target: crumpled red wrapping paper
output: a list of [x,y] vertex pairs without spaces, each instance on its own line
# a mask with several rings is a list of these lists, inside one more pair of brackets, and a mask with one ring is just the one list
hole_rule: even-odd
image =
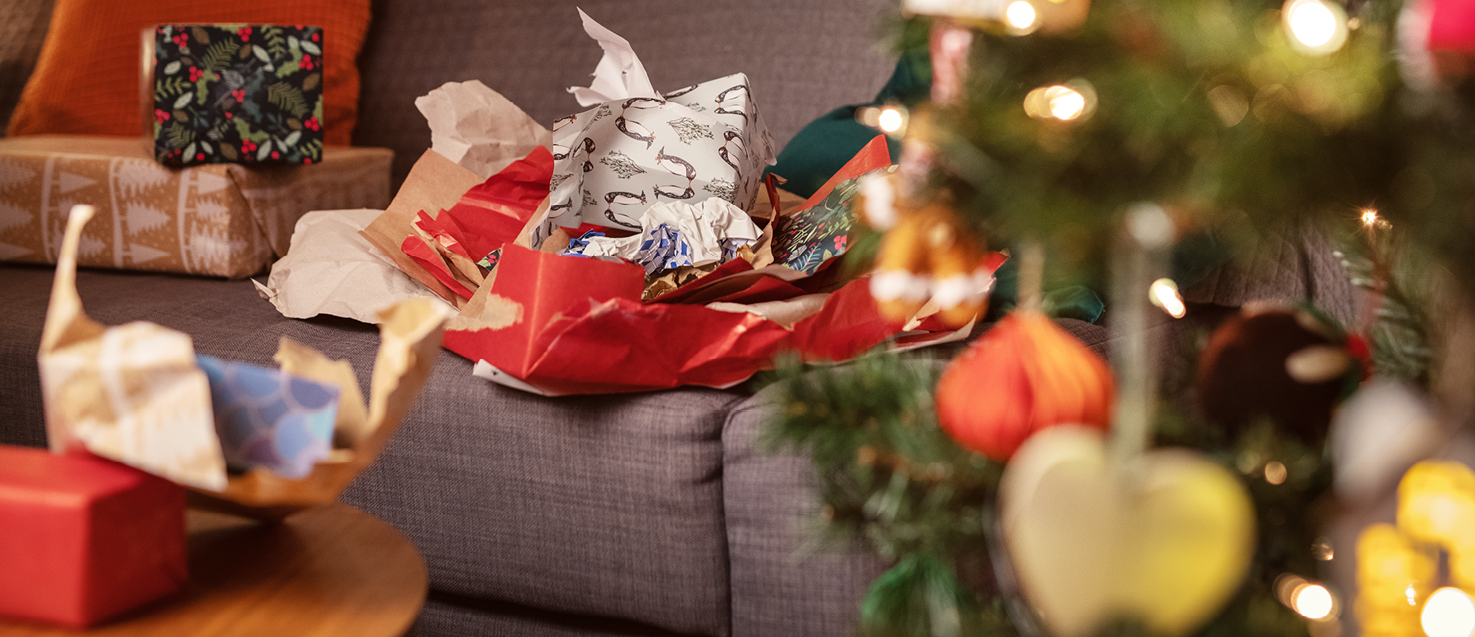
[[793,348],[809,361],[843,361],[877,345],[898,332],[899,326],[886,322],[875,309],[866,279],[853,281],[831,295],[819,312],[797,322],[791,329],[748,312],[729,312],[696,305],[645,303],[639,301],[645,274],[639,266],[560,256],[507,245],[488,297],[511,308],[518,320],[502,327],[471,330],[446,330],[445,347],[472,360],[481,360],[545,393],[553,395],[642,391],[686,385],[728,387],[770,367],[775,354]]
[[[513,243],[547,196],[553,158],[542,147],[471,190],[455,205],[433,218],[422,211],[416,222],[443,247],[473,261],[500,247],[501,256],[487,284],[485,311],[473,300],[461,312],[480,313],[472,320],[451,323],[444,335],[445,347],[471,360],[487,362],[493,380],[550,395],[645,391],[687,385],[728,388],[771,366],[775,354],[794,349],[807,361],[844,361],[897,335],[903,326],[886,322],[877,311],[866,278],[840,285],[830,280],[825,290],[838,286],[819,311],[788,327],[749,312],[728,312],[704,306],[717,301],[746,304],[789,299],[818,290],[823,281],[776,265],[755,269],[746,260],[732,260],[709,275],[648,304],[640,301],[646,275],[640,266],[536,251]],[[458,284],[449,264],[434,248],[411,236],[402,250],[453,291],[470,300],[475,291]],[[835,184],[891,163],[884,139],[877,138],[835,175],[810,201],[822,201]],[[959,332],[943,330],[904,336],[910,347],[957,336]]]

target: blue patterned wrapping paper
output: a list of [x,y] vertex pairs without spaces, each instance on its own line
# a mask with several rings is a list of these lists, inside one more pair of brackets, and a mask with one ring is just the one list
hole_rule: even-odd
[[197,361],[208,377],[217,431],[228,467],[241,470],[262,466],[286,478],[302,478],[311,473],[314,463],[327,458],[330,452],[339,395],[337,387],[274,370],[237,362],[229,362],[206,356],[197,356]]

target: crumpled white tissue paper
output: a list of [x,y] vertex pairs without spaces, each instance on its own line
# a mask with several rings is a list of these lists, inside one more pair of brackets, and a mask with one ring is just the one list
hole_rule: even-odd
[[288,318],[309,318],[323,313],[373,324],[379,323],[378,310],[411,298],[428,298],[443,306],[453,315],[456,310],[422,285],[404,273],[358,233],[383,212],[378,210],[354,210],[312,211],[300,218],[295,227],[288,254],[274,264],[266,284],[253,280],[259,294]]

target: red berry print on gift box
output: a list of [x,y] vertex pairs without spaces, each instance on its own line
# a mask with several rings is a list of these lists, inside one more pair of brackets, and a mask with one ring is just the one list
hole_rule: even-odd
[[321,28],[266,24],[235,24],[168,25],[155,30],[153,78],[155,117],[154,156],[166,165],[185,166],[203,162],[255,163],[259,162],[322,163],[323,50]]

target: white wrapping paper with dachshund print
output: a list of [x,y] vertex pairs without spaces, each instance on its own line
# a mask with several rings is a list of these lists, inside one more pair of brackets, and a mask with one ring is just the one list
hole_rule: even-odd
[[739,73],[661,95],[655,91],[628,43],[580,12],[586,30],[605,50],[590,87],[570,89],[589,110],[557,120],[553,128],[554,163],[549,210],[530,236],[533,247],[539,247],[555,227],[575,227],[588,223],[638,232],[642,214],[655,203],[679,201],[693,205],[710,198],[720,198],[747,210],[756,198],[763,169],[774,162],[774,145],[756,104],[747,77]]

